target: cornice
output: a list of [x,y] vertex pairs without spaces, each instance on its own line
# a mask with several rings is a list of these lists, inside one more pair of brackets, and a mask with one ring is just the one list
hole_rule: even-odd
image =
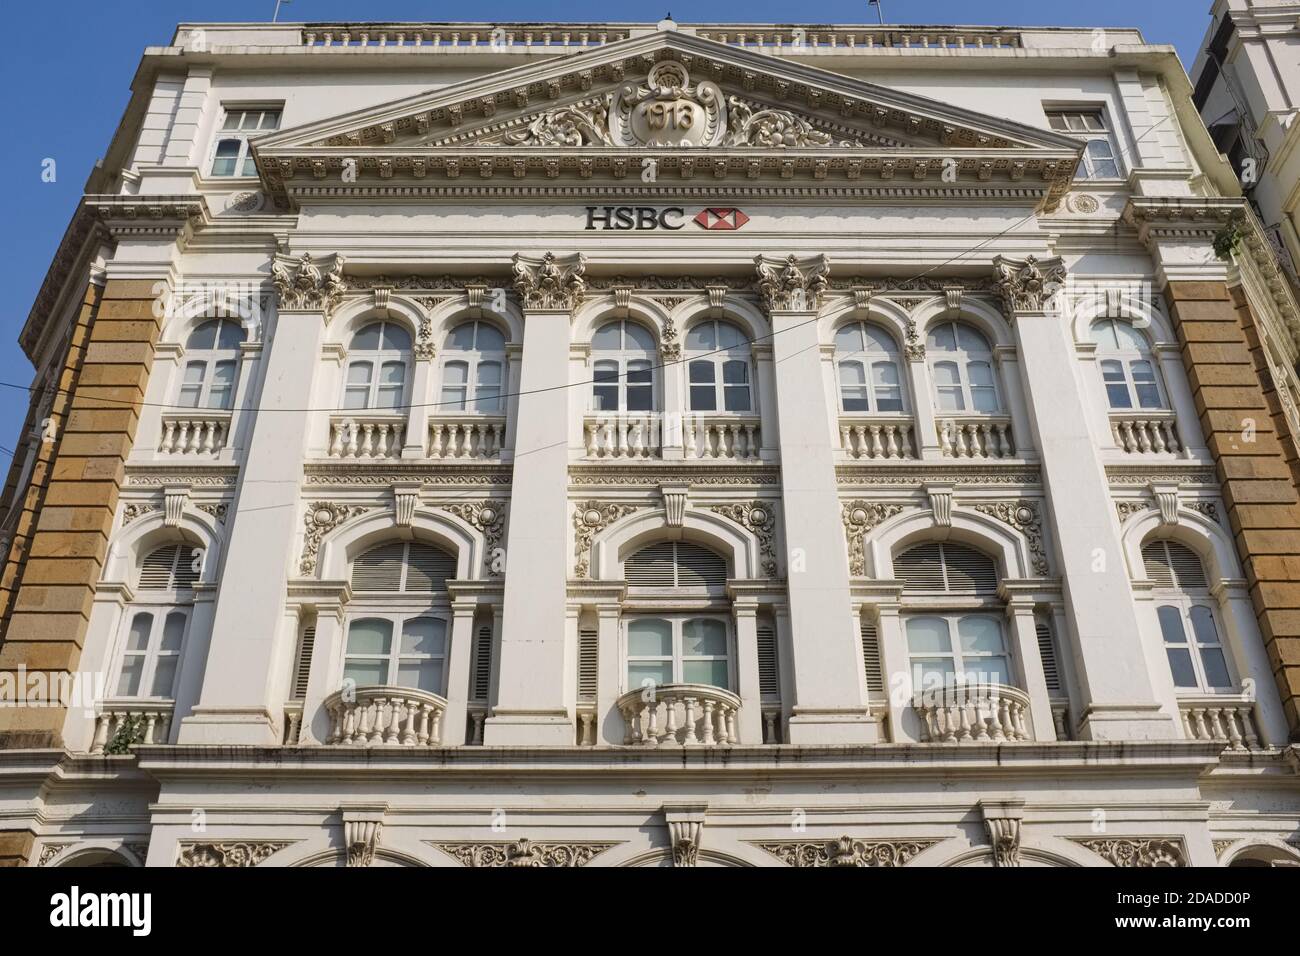
[[780,468],[775,465],[736,465],[718,466],[683,463],[679,465],[657,461],[641,466],[613,466],[605,464],[588,465],[576,464],[569,466],[569,483],[571,491],[587,494],[592,486],[609,485],[628,485],[654,487],[666,482],[687,482],[693,485],[766,486],[780,484]]
[[304,465],[303,485],[315,489],[357,487],[361,488],[388,487],[395,483],[421,481],[436,484],[464,486],[506,486],[510,484],[513,468],[511,464],[491,465],[480,463],[460,465],[423,462],[406,464],[398,462],[379,462],[369,465],[353,463],[309,462]]
[[883,465],[842,464],[836,466],[837,483],[842,486],[881,485],[915,489],[927,483],[947,482],[957,486],[986,486],[1033,487],[1041,484],[1041,472],[1036,465],[1023,463],[958,465],[909,461],[895,466]]

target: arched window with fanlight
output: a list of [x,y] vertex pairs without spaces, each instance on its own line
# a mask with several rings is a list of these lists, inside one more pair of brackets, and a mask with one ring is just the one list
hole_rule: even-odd
[[1090,327],[1090,336],[1097,348],[1098,363],[1110,408],[1114,410],[1149,409],[1166,409],[1167,405],[1161,389],[1155,361],[1146,336],[1127,322],[1109,318],[1093,321]]
[[443,358],[441,395],[436,412],[469,411],[488,414],[500,414],[504,409],[505,371],[506,367],[505,338],[495,326],[485,321],[469,321],[456,326],[448,335]]
[[445,693],[447,653],[450,639],[450,609],[446,582],[456,576],[456,557],[435,546],[417,541],[381,544],[354,558],[349,579],[353,596],[349,606],[346,630],[343,679],[354,687],[405,687],[440,695]]
[[927,336],[927,349],[935,392],[935,402],[939,412],[968,412],[994,414],[1004,411],[994,369],[992,349],[983,334],[969,324],[955,321],[945,321],[931,327]]
[[179,542],[158,547],[147,553],[139,565],[134,598],[126,619],[126,631],[113,687],[113,695],[118,698],[143,698],[169,700],[174,699],[183,649],[193,612],[195,589],[201,575],[204,551],[188,544]]
[[1223,640],[1216,601],[1210,591],[1210,584],[1201,558],[1191,549],[1177,541],[1157,540],[1143,545],[1142,555],[1146,576],[1154,585],[1153,594],[1163,644],[1175,688],[1182,693],[1234,693],[1236,688]]
[[603,324],[593,335],[591,344],[593,359],[592,411],[605,411],[647,412],[656,410],[656,375],[657,355],[654,337],[649,330],[635,322],[620,320]]
[[240,348],[246,337],[246,332],[238,322],[224,318],[205,321],[195,327],[186,340],[184,350],[184,363],[176,404],[182,408],[223,410],[232,408],[240,356]]
[[752,382],[752,365],[750,343],[741,328],[730,322],[706,319],[693,325],[686,331],[685,340],[688,386],[688,409],[693,412],[717,412],[752,413],[756,408]]
[[835,359],[842,411],[847,412],[893,413],[906,411],[897,344],[889,334],[877,326],[864,322],[855,322],[840,327],[835,334]]
[[348,346],[348,362],[342,407],[351,410],[375,409],[382,410],[396,410],[405,404],[408,371],[411,366],[411,335],[401,324],[385,320],[368,324],[354,334]]

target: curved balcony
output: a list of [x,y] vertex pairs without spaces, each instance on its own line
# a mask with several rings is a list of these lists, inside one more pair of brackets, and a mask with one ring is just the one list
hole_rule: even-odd
[[728,746],[738,742],[737,721],[741,701],[735,694],[714,686],[682,683],[635,689],[624,694],[616,702],[625,723],[624,744],[636,746]]
[[442,719],[449,703],[441,696],[410,687],[384,686],[363,686],[338,690],[325,699],[323,705],[330,718],[330,729],[326,745],[357,746],[441,746]]
[[1032,740],[1026,721],[1029,705],[1029,696],[1017,688],[994,683],[968,682],[920,691],[914,696],[913,706],[921,720],[925,742],[948,743],[970,743],[1009,742]]

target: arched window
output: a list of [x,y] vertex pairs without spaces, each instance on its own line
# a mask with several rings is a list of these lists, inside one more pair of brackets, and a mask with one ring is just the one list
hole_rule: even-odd
[[1129,323],[1108,318],[1094,321],[1090,327],[1091,340],[1097,345],[1100,368],[1110,409],[1150,408],[1157,409],[1166,407],[1162,397],[1155,366],[1146,337]]
[[684,335],[688,366],[689,411],[721,411],[747,413],[755,408],[751,383],[751,359],[749,342],[740,328],[732,323],[710,320],[694,324]]
[[999,413],[1002,409],[994,374],[992,351],[986,338],[973,327],[961,322],[943,322],[931,328],[927,337],[927,353],[930,359],[938,410],[948,412],[971,411],[979,413]]
[[882,329],[864,322],[856,322],[841,327],[835,334],[835,361],[840,390],[842,410],[846,412],[873,412],[878,413],[901,412],[905,410],[897,345]]
[[136,593],[129,617],[120,665],[115,686],[115,697],[170,699],[174,697],[181,654],[193,607],[194,589],[201,572],[204,552],[187,544],[175,543],[152,550],[142,561],[139,569]]
[[960,684],[1013,684],[1000,604],[996,598],[998,575],[994,560],[976,550],[952,543],[925,543],[899,554],[894,561],[895,576],[904,581],[904,598],[915,596],[921,600],[906,601],[905,627],[913,686],[918,691]]
[[505,361],[505,338],[499,330],[486,322],[470,321],[458,326],[448,335],[442,371],[442,391],[438,411],[473,411],[483,413],[501,413],[502,408]]
[[614,321],[601,326],[592,337],[593,365],[593,411],[652,411],[655,407],[655,378],[656,350],[653,335],[641,325],[627,321]]
[[650,684],[657,685],[689,683],[734,690],[732,640],[730,616],[717,599],[728,577],[727,561],[722,556],[688,541],[654,543],[629,556],[624,563],[625,578],[632,594],[653,588],[672,592],[683,609],[672,613],[650,612],[625,615],[626,690]]
[[240,346],[246,338],[245,330],[236,322],[229,319],[215,319],[201,323],[188,336],[185,346],[185,362],[178,399],[178,406],[187,408],[228,409],[232,406],[238,367]]
[[402,406],[405,393],[407,371],[411,361],[411,337],[405,328],[393,322],[379,321],[365,326],[354,334],[348,348],[350,360],[348,364],[344,398],[344,409],[395,409]]
[[418,542],[391,542],[366,551],[352,562],[351,585],[354,597],[350,604],[343,677],[358,686],[398,686],[415,688],[439,695],[444,693],[447,650],[451,619],[445,582],[456,575],[456,557],[438,548]]
[[1175,686],[1179,691],[1232,692],[1235,688],[1225,654],[1215,605],[1202,561],[1194,551],[1178,542],[1161,540],[1143,545],[1142,554],[1147,578],[1156,584],[1153,591],[1162,638]]

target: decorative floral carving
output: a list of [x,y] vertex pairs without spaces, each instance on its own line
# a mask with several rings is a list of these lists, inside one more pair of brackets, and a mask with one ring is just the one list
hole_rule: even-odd
[[300,258],[279,254],[274,257],[271,267],[271,276],[280,301],[280,309],[286,311],[321,311],[325,316],[327,321],[348,288],[342,274],[344,258],[336,253],[323,273],[309,252]]
[[924,359],[926,354],[926,347],[924,342],[920,339],[918,327],[915,318],[908,316],[905,332],[905,352],[909,359]]
[[1089,215],[1096,213],[1101,206],[1096,198],[1086,193],[1071,193],[1066,200],[1066,206],[1068,210],[1076,214]]
[[1041,524],[1037,510],[1032,503],[1023,500],[1018,502],[1003,502],[975,506],[975,510],[1002,521],[1021,533],[1025,537],[1030,553],[1032,571],[1039,576],[1046,576],[1050,570],[1042,539]]
[[502,575],[502,563],[498,560],[500,545],[505,528],[506,502],[502,500],[487,500],[480,503],[475,502],[446,506],[445,510],[477,528],[484,536],[484,565],[490,576],[498,576]]
[[343,505],[331,502],[310,502],[304,520],[306,528],[302,555],[299,567],[301,574],[311,574],[315,572],[318,553],[323,537],[330,531],[352,517],[365,513],[368,509],[363,507]]
[[608,130],[609,96],[593,101],[576,103],[550,109],[534,117],[523,126],[477,141],[482,145],[563,147],[616,146]]
[[43,845],[38,859],[37,866],[46,866],[74,844],[70,843],[47,843]]
[[1186,507],[1201,514],[1214,523],[1219,523],[1219,517],[1216,503],[1208,501],[1189,501],[1184,503]]
[[181,843],[177,867],[248,867],[257,866],[279,850],[289,845],[294,841],[240,841],[242,842]]
[[692,84],[686,66],[679,62],[665,59],[651,67],[643,84],[630,82],[622,85],[613,96],[609,108],[609,128],[613,146],[664,146],[710,147],[719,143],[728,128],[727,107],[719,87],[710,80]]
[[1040,260],[1032,256],[1022,261],[999,256],[994,258],[995,281],[1007,312],[1011,315],[1021,312],[1041,311],[1046,308],[1046,303],[1065,280],[1066,271],[1060,259]]
[[1115,506],[1121,523],[1126,522],[1131,515],[1150,509],[1151,503],[1147,501],[1116,501]]
[[759,848],[776,857],[788,866],[807,867],[851,866],[856,867],[902,867],[922,851],[937,844],[939,840],[859,840],[844,835],[836,840],[825,842],[802,842],[796,841],[756,843]]
[[428,842],[468,867],[579,867],[587,865],[594,857],[618,844],[613,842],[571,843],[537,843],[524,838],[514,842],[444,843]]
[[1156,839],[1108,839],[1104,840],[1079,840],[1082,845],[1117,867],[1183,867],[1187,865],[1182,845],[1178,840]]
[[228,506],[226,503],[204,503],[196,506],[199,510],[209,514],[220,523],[224,524],[227,518]]
[[845,530],[851,576],[862,576],[866,574],[864,536],[867,531],[904,510],[902,505],[855,500],[842,505],[842,518]]
[[573,521],[575,532],[575,577],[582,579],[590,579],[590,552],[595,534],[610,524],[638,510],[637,506],[588,500],[576,503]]
[[1222,856],[1224,852],[1238,841],[1234,839],[1218,839],[1212,841],[1212,846],[1216,857]]
[[433,326],[432,321],[427,315],[420,319],[417,332],[417,340],[413,349],[413,354],[417,360],[432,360],[436,354],[436,350],[433,340]]
[[822,296],[826,291],[829,272],[829,261],[823,254],[800,259],[791,253],[784,260],[758,255],[754,259],[758,280],[758,290],[769,310],[815,310],[820,307]]
[[123,511],[123,517],[122,526],[124,527],[141,517],[159,510],[157,505],[145,503],[131,503],[126,505]]
[[777,578],[779,569],[776,554],[774,540],[776,524],[774,507],[771,502],[758,500],[745,503],[737,503],[713,506],[710,510],[729,518],[738,523],[755,535],[759,543],[761,570],[767,578]]
[[581,303],[585,295],[586,285],[583,276],[586,261],[585,256],[579,253],[560,259],[549,251],[539,258],[516,254],[513,259],[513,284],[527,309],[571,310]]
[[665,363],[679,361],[681,353],[681,346],[678,329],[670,316],[665,322],[660,343],[661,357]]
[[732,96],[727,99],[728,131],[726,145],[773,148],[848,147],[863,147],[860,140],[836,140],[831,134],[817,129],[806,119],[786,110],[763,108],[756,111],[739,97]]

